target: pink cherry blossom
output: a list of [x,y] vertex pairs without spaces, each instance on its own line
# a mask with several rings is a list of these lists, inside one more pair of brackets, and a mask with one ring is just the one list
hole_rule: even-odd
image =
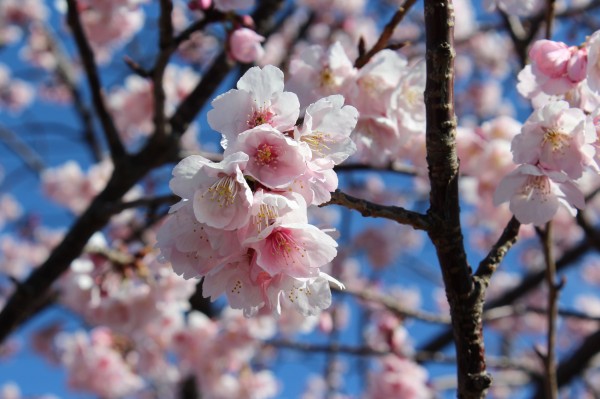
[[309,46],[296,56],[292,57],[290,64],[290,76],[285,86],[290,90],[298,94],[302,108],[324,96],[334,94],[341,94],[345,92],[347,88],[345,83],[349,82],[356,73],[356,70],[340,42],[336,42],[327,49],[317,45]]
[[586,166],[591,164],[594,150],[590,143],[596,142],[596,135],[593,128],[582,111],[576,108],[570,108],[568,103],[561,101],[550,103],[533,112],[523,126],[522,133],[514,137],[512,144],[512,149],[515,163],[523,163],[538,164],[543,168],[559,171],[563,171],[570,177],[575,179],[581,177]]
[[494,202],[496,206],[509,200],[510,209],[520,222],[524,224],[531,223],[538,225],[543,225],[554,217],[560,204],[564,205],[574,216],[576,207],[582,210],[585,206],[584,195],[565,173],[545,170],[533,165],[523,164],[504,178],[499,184],[494,195]]
[[[391,97],[390,107],[390,111],[397,121],[401,139],[401,143],[407,141],[410,134],[422,135],[425,130],[425,105],[424,101],[425,79],[425,64],[423,60],[405,70],[401,77],[398,85]],[[403,136],[406,139],[402,140]]]
[[297,96],[293,93],[284,91],[283,72],[276,67],[267,65],[263,68],[255,67],[248,70],[237,83],[237,89],[233,89],[217,97],[212,103],[214,108],[208,112],[208,121],[211,127],[223,135],[222,145],[227,148],[229,142],[235,142],[238,135],[247,130],[266,124],[283,132],[293,128],[299,115],[299,104]]
[[208,298],[214,301],[224,293],[227,297],[229,305],[234,309],[242,309],[246,317],[255,316],[259,310],[265,305],[264,297],[261,292],[260,287],[251,277],[251,258],[247,255],[242,255],[238,259],[216,269],[204,277],[203,288],[203,295]]
[[361,117],[386,115],[389,101],[400,80],[401,72],[405,70],[407,66],[407,62],[406,58],[396,52],[389,50],[383,50],[375,55],[364,67],[360,69],[355,78],[355,85],[349,95],[349,103],[353,105],[359,110]]
[[589,38],[587,46],[588,51],[587,74],[587,78],[589,86],[594,92],[599,93],[600,91],[600,31],[597,31]]
[[62,361],[67,369],[70,386],[75,389],[89,391],[99,396],[109,399],[115,399],[132,394],[142,388],[143,382],[141,378],[131,370],[131,366],[117,351],[112,348],[112,337],[109,331],[105,329],[97,328],[88,335],[82,331],[67,335],[62,335],[59,344],[62,350]]
[[328,308],[331,304],[331,293],[329,285],[331,282],[343,289],[343,285],[325,273],[321,273],[319,276],[311,278],[292,278],[284,274],[279,274],[273,277],[269,276],[265,273],[259,279],[261,283],[261,287],[266,303],[266,308],[280,315],[282,311],[282,307],[290,307],[295,309],[301,314],[305,316],[317,315],[324,309]]
[[307,107],[302,127],[295,134],[297,140],[307,143],[312,153],[312,159],[323,158],[332,160],[335,164],[339,164],[356,151],[356,146],[350,138],[350,134],[355,127],[358,117],[358,111],[353,107],[348,105],[344,106],[344,98],[340,95],[333,95],[322,99]]
[[183,200],[179,205],[175,205],[173,210],[184,204],[186,200],[192,200],[194,212],[197,220],[209,226],[228,230],[232,230],[243,226],[248,222],[249,216],[248,211],[252,203],[252,193],[240,169],[245,167],[249,157],[245,153],[238,152],[225,157],[220,163],[214,163],[201,156],[191,156],[181,161],[174,169],[170,186],[174,193],[180,196]]
[[427,386],[427,371],[423,368],[415,363],[407,359],[392,355],[388,355],[381,360],[381,371],[370,373],[369,378],[368,390],[367,397],[374,399],[401,398],[410,399],[423,399],[432,398],[433,394]]
[[232,32],[229,38],[229,53],[232,58],[243,63],[249,63],[258,61],[264,54],[264,50],[261,45],[265,38],[249,28],[239,28]]
[[[68,208],[76,214],[82,213],[94,197],[104,188],[112,173],[113,169],[113,164],[108,158],[92,166],[86,175],[75,161],[70,161],[58,167],[46,169],[42,174],[42,186],[45,194],[54,201]],[[133,190],[131,195],[135,195]]]
[[168,260],[176,273],[187,279],[195,278],[204,275],[219,265],[227,262],[228,258],[241,252],[235,233],[212,228],[197,221],[191,204],[187,203],[175,211],[167,220],[158,233],[156,246],[160,249],[162,259]]
[[225,151],[226,155],[233,151],[240,151],[249,156],[244,172],[269,188],[282,188],[290,185],[293,180],[304,173],[306,169],[306,161],[310,154],[309,146],[305,143],[295,141],[269,125],[263,124],[240,134],[234,144]]
[[79,3],[80,17],[87,37],[94,51],[99,62],[108,62],[112,56],[113,52],[130,40],[143,27],[145,16],[143,9],[138,6],[140,1],[134,0],[119,2],[113,1],[91,0],[84,0]]
[[256,251],[256,264],[272,276],[281,273],[300,278],[318,275],[318,269],[328,263],[335,257],[337,244],[331,237],[318,228],[303,221],[304,217],[298,215],[299,211],[288,213],[277,222],[264,229],[255,237],[250,237],[244,241],[243,245]]
[[533,65],[544,75],[553,78],[559,78],[567,72],[567,66],[571,56],[571,52],[565,43],[548,40],[539,40],[534,43],[529,52],[529,56]]
[[338,185],[338,178],[336,173],[333,169],[335,165],[333,161],[325,158],[318,158],[307,163],[305,173],[294,179],[290,187],[293,191],[301,194],[307,204],[312,205],[320,205],[328,202],[331,198],[331,193],[337,189]]
[[30,105],[33,101],[35,96],[33,87],[28,82],[12,77],[9,68],[0,62],[0,110],[5,108],[14,113],[20,112],[26,107]]

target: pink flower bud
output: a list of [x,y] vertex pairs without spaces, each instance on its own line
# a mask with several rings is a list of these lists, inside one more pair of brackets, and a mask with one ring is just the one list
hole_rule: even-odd
[[529,56],[532,62],[541,73],[549,77],[556,78],[560,77],[567,72],[567,64],[571,56],[571,52],[565,43],[546,40],[540,40],[535,42],[529,52]]
[[260,43],[266,39],[252,30],[247,28],[241,28],[234,31],[230,36],[230,56],[236,60],[245,63],[250,63],[255,61],[264,55],[264,50]]
[[567,65],[567,74],[570,80],[576,83],[580,82],[586,78],[587,66],[587,49],[577,49],[576,47],[572,47],[573,54],[569,61]]

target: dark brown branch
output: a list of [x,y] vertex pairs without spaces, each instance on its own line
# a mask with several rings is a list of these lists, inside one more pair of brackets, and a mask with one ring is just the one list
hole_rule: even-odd
[[358,211],[365,217],[369,217],[384,218],[398,222],[398,223],[408,225],[418,230],[428,230],[430,226],[427,216],[413,211],[407,210],[401,207],[376,204],[368,201],[351,196],[342,192],[339,189],[331,194],[331,201],[319,206],[326,206],[334,204]]
[[426,138],[427,160],[431,187],[429,216],[432,224],[427,233],[435,247],[441,269],[451,313],[453,333],[457,356],[458,398],[484,398],[492,380],[486,369],[482,319],[485,284],[480,278],[472,275],[465,253],[460,217],[459,194],[458,190],[459,164],[456,151],[456,129],[457,123],[454,108],[454,60],[455,56],[453,30],[454,24],[454,8],[451,0],[425,0],[426,60],[427,72],[425,94],[426,116]]
[[153,94],[154,103],[153,116],[153,120],[155,128],[155,137],[158,139],[165,135],[171,133],[165,130],[167,127],[166,123],[165,106],[166,97],[163,85],[163,78],[166,67],[170,59],[172,45],[173,35],[172,15],[173,7],[172,0],[160,0],[159,37],[159,53],[152,70]]
[[545,38],[549,40],[552,38],[553,24],[556,11],[556,1],[554,0],[547,0],[547,6],[545,18],[546,26],[545,34]]
[[100,79],[95,61],[95,57],[92,49],[86,37],[83,27],[79,18],[79,13],[76,0],[67,0],[68,7],[67,14],[67,20],[72,32],[86,73],[95,110],[100,120],[111,154],[115,167],[126,156],[126,152],[113,120],[105,104]]
[[[391,20],[386,25],[377,41],[370,50],[365,53],[362,50],[361,54],[354,63],[355,68],[361,68],[368,63],[371,58],[378,52],[388,47],[388,43],[395,29],[409,11],[411,7],[415,4],[416,0],[406,0],[404,4],[397,10]],[[364,48],[364,41],[361,46]]]
[[228,62],[226,53],[223,51],[214,61],[209,70],[204,74],[202,79],[189,95],[183,101],[169,120],[173,133],[181,136],[187,129],[200,110],[200,104],[206,103],[216,90],[222,80],[231,71],[232,64]]
[[365,164],[347,163],[343,163],[343,164],[335,166],[334,170],[339,173],[339,172],[366,171],[387,171],[405,175],[410,176],[416,176],[418,173],[418,169],[413,166],[409,165],[401,165],[394,163],[390,163],[387,165],[380,167],[376,167],[372,165]]
[[173,39],[172,44],[175,49],[184,42],[190,39],[193,34],[194,33],[203,29],[209,24],[221,21],[226,18],[226,14],[214,9],[212,9],[207,11],[203,19],[196,21],[191,24],[184,30],[180,33]]
[[125,202],[118,202],[111,206],[110,212],[116,214],[124,210],[128,209],[144,207],[149,208],[155,208],[164,205],[171,205],[175,203],[181,199],[177,195],[165,195],[155,197],[143,198],[136,200]]
[[488,254],[480,263],[476,272],[476,276],[480,277],[487,287],[492,275],[507,253],[514,244],[516,242],[519,231],[521,225],[519,221],[513,216],[505,228],[503,232]]
[[94,160],[98,162],[102,160],[103,156],[103,151],[101,145],[97,139],[93,120],[93,116],[91,112],[84,102],[81,94],[77,86],[74,68],[71,60],[67,58],[67,53],[56,39],[51,32],[49,27],[45,27],[45,33],[48,39],[50,49],[57,60],[56,73],[58,78],[68,89],[73,100],[73,104],[83,126],[84,132],[84,138],[90,147]]

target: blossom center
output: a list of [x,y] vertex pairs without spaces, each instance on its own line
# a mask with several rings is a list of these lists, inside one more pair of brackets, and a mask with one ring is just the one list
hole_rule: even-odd
[[324,67],[321,71],[319,78],[320,78],[320,86],[323,87],[328,87],[330,88],[335,86],[335,82],[334,75],[332,71],[329,67]]
[[295,240],[292,234],[285,229],[278,229],[269,236],[271,244],[271,251],[272,255],[283,258],[286,263],[296,263],[296,259],[299,255],[303,258],[305,251]]
[[560,131],[552,129],[549,129],[545,131],[542,144],[546,144],[547,142],[551,146],[553,151],[561,151],[564,147],[568,146],[569,136],[565,134]]
[[234,203],[235,198],[237,194],[238,188],[235,179],[231,176],[226,176],[221,178],[216,182],[208,189],[208,193],[211,195],[210,199],[217,202],[220,207],[228,206]]
[[274,146],[266,143],[262,143],[264,144],[259,145],[256,152],[255,157],[256,162],[260,165],[263,166],[267,165],[276,164],[278,156],[276,150]]
[[265,108],[260,109],[252,111],[254,112],[248,117],[247,124],[249,128],[253,128],[265,124],[271,124],[274,114],[270,110]]
[[272,205],[264,204],[260,204],[258,213],[254,216],[254,220],[256,225],[259,232],[270,225],[273,224],[279,215],[276,207]]
[[328,142],[332,142],[327,134],[320,132],[316,131],[312,133],[301,137],[301,140],[307,143],[312,152],[316,154],[321,157],[325,156],[324,155],[324,150],[328,150],[330,149],[327,145]]
[[551,188],[547,176],[530,176],[528,179],[521,192],[528,198],[526,199],[531,199],[535,194],[542,195],[542,198],[546,198],[551,192]]

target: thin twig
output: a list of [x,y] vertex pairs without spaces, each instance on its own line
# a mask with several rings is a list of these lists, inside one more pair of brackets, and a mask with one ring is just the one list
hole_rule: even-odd
[[154,108],[153,120],[155,128],[155,135],[156,139],[160,139],[164,136],[170,133],[166,124],[165,105],[166,97],[163,85],[163,77],[172,53],[173,30],[172,17],[173,5],[172,0],[160,0],[159,35],[158,43],[159,47],[159,51],[152,72]]
[[388,47],[388,42],[397,26],[403,19],[410,9],[416,2],[416,0],[406,0],[404,4],[396,11],[394,15],[385,27],[377,41],[370,50],[358,57],[354,64],[355,67],[359,69],[366,65],[373,56],[378,52]]
[[385,307],[385,308],[399,317],[404,318],[412,318],[430,323],[443,324],[449,325],[451,321],[449,316],[443,315],[439,315],[415,309],[404,307],[399,303],[397,299],[387,295],[382,295],[371,290],[356,290],[349,288],[341,290],[332,285],[332,289],[340,293],[354,296],[363,300],[379,304]]
[[544,363],[546,397],[549,399],[556,399],[558,394],[556,374],[556,357],[555,353],[556,343],[556,325],[558,314],[558,296],[560,287],[555,283],[556,275],[556,266],[552,249],[552,222],[548,221],[544,230],[536,229],[540,238],[543,250],[546,267],[546,279],[548,287],[547,332],[547,344],[546,353],[541,355]]
[[100,120],[111,154],[115,166],[119,165],[121,160],[126,156],[126,152],[113,120],[107,108],[103,97],[102,86],[95,61],[95,57],[92,49],[87,39],[79,17],[79,12],[76,0],[66,0],[68,5],[67,18],[68,23],[71,28],[88,80],[90,90],[95,110]]
[[545,18],[546,26],[545,35],[546,39],[550,40],[552,38],[553,26],[554,19],[556,11],[556,1],[554,0],[547,0],[547,6]]
[[[501,295],[495,299],[491,300],[486,303],[485,309],[492,309],[513,304],[518,300],[539,286],[545,279],[545,269],[525,276],[519,284],[511,289],[507,290]],[[574,247],[564,252],[561,258],[556,262],[557,270],[562,270],[577,264],[576,262],[591,250],[596,249],[600,250],[600,246],[595,246],[590,237],[586,237]],[[453,331],[449,329],[438,335],[426,343],[422,346],[423,350],[433,351],[437,351],[441,350],[452,342],[453,336]]]
[[73,100],[73,104],[83,126],[84,132],[84,138],[88,144],[92,153],[93,159],[97,162],[101,161],[103,157],[103,149],[97,138],[94,126],[93,116],[91,112],[84,102],[80,91],[77,86],[76,75],[72,61],[68,58],[67,53],[61,44],[56,38],[49,26],[45,26],[44,32],[48,39],[49,43],[49,48],[57,60],[56,73],[59,80],[66,86],[70,93]]
[[384,218],[398,222],[398,223],[408,225],[418,230],[427,230],[430,228],[429,221],[426,215],[405,209],[401,207],[381,205],[362,199],[357,198],[344,193],[338,189],[331,194],[331,201],[319,206],[326,206],[334,204],[358,211],[365,217],[369,217]]
[[[339,353],[348,355],[364,357],[364,356],[379,357],[395,354],[389,350],[379,350],[364,346],[354,346],[338,344],[319,344],[286,340],[271,340],[264,342],[264,345],[300,351],[310,353]],[[457,360],[455,356],[448,355],[441,352],[436,352],[418,351],[412,356],[406,356],[416,362],[431,362],[449,364],[456,364]],[[535,375],[535,370],[533,370],[525,364],[518,362],[513,359],[506,357],[490,357],[490,366],[503,369],[515,369],[524,371],[531,375]]]
[[22,160],[26,166],[38,175],[42,173],[46,167],[44,162],[40,155],[16,134],[10,130],[0,126],[0,140],[16,155]]
[[503,232],[488,254],[480,263],[476,272],[476,276],[480,278],[488,285],[493,273],[501,262],[506,254],[514,244],[516,242],[519,231],[521,225],[519,221],[513,216],[505,228]]

